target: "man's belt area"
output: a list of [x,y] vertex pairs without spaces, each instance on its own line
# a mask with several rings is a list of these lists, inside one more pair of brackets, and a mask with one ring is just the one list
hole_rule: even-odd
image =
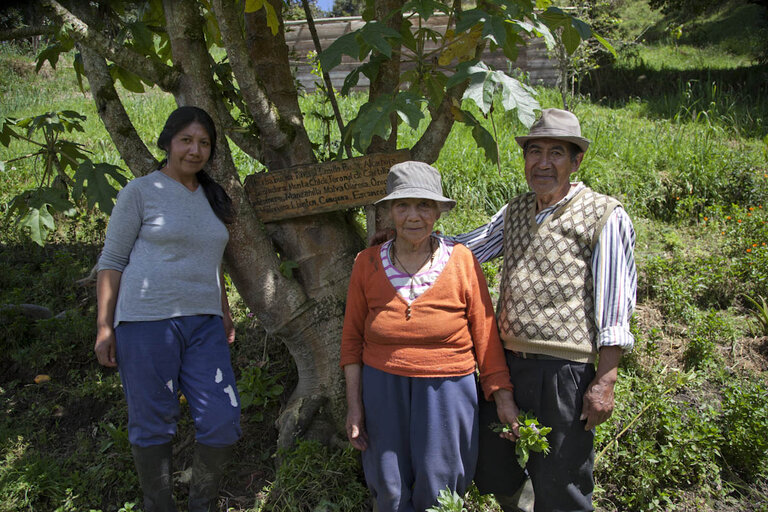
[[564,359],[548,355],[536,353],[530,353],[514,351],[511,351],[514,356],[523,359],[551,360],[558,360],[562,361]]

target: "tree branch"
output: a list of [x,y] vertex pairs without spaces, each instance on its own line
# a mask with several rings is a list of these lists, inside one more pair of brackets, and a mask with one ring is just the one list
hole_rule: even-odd
[[264,9],[245,14],[247,55],[263,89],[270,100],[272,108],[277,110],[280,130],[287,135],[287,144],[278,151],[265,143],[264,147],[264,164],[271,169],[277,169],[314,162],[315,158],[310,140],[303,123],[303,115],[299,106],[297,93],[289,62],[288,51],[284,33],[285,28],[282,18],[282,0],[264,0],[269,2],[278,14],[279,24],[278,34],[273,35],[267,21]]
[[[429,125],[421,137],[411,149],[411,155],[413,159],[430,163],[436,161],[454,124],[452,109],[454,103],[460,103],[468,85],[468,81],[463,84],[458,85],[447,92],[438,108],[431,112],[432,118]],[[478,42],[475,52],[475,57],[479,59],[485,46],[482,39]],[[458,14],[461,10],[461,0],[453,0],[454,12]]]
[[248,50],[234,2],[230,0],[213,0],[212,6],[218,22],[223,42],[233,71],[237,79],[241,93],[259,130],[262,143],[272,149],[277,150],[284,147],[288,142],[288,138],[280,129],[278,116],[272,107],[263,86],[258,80],[256,70],[248,56]]
[[[399,46],[392,48],[392,56],[383,62],[375,79],[371,81],[369,89],[369,100],[372,101],[384,94],[398,93],[400,82],[400,64],[401,50]],[[399,32],[402,24],[402,14],[400,10],[405,0],[374,0],[375,19],[383,22],[388,27]],[[389,117],[392,128],[389,140],[384,140],[375,135],[366,152],[369,154],[374,153],[394,151],[397,146],[398,124],[398,115],[394,113]]]
[[126,112],[115,88],[105,60],[98,53],[86,46],[79,44],[85,73],[89,83],[91,91],[98,113],[120,154],[134,175],[141,176],[157,168],[158,163],[136,131]]
[[41,35],[49,35],[55,33],[55,27],[51,25],[44,26],[33,26],[14,28],[15,29],[0,30],[0,41],[4,41],[22,39],[28,38]]
[[[331,79],[329,73],[323,69],[322,74],[326,89],[326,94],[331,104],[338,127],[340,136],[344,135],[344,122],[338,104]],[[307,24],[318,56],[322,53],[323,49],[321,45],[308,0],[302,0],[303,8],[305,12]],[[350,145],[347,143],[344,148],[348,158],[352,158],[352,151]]]
[[55,0],[44,0],[44,5],[50,9],[61,24],[69,27],[69,34],[75,41],[87,46],[119,66],[134,73],[147,82],[155,84],[165,91],[172,92],[176,89],[181,75],[178,71],[156,60],[151,59],[126,47],[118,46],[72,13]]

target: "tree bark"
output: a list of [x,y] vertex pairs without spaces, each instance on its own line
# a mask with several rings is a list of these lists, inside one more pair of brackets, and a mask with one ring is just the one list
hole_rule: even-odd
[[94,48],[100,48],[103,56],[120,66],[131,71],[147,82],[156,84],[166,91],[173,91],[180,76],[177,71],[157,61],[146,57],[126,47],[119,46],[104,36],[97,30],[93,30],[82,20],[75,16],[55,0],[44,0],[44,5],[52,10],[55,17],[59,19],[60,23],[68,25],[70,29],[69,34],[76,41]]
[[84,45],[78,45],[82,55],[84,69],[98,113],[124,161],[136,176],[141,176],[157,168],[158,162],[141,139],[130,120],[116,91],[105,60],[95,51]]
[[[289,446],[297,435],[318,438],[327,443],[340,432],[344,416],[343,383],[339,366],[339,347],[349,269],[361,243],[348,219],[339,213],[307,217],[273,224],[265,232],[250,206],[240,183],[226,143],[222,140],[211,169],[214,178],[226,188],[238,208],[237,220],[230,228],[230,240],[225,255],[227,269],[245,302],[257,315],[267,332],[283,341],[296,362],[300,380],[279,420],[280,446]],[[183,71],[178,96],[180,104],[195,104],[215,113],[218,99],[208,66],[200,19],[195,5],[183,0],[165,0],[165,6],[175,65]],[[302,123],[295,88],[293,94],[282,93],[283,104],[273,106],[282,119],[294,117],[301,131],[293,131],[287,147],[271,147],[263,144],[265,153],[275,157],[263,163],[274,169],[282,162],[313,160],[313,155]],[[298,268],[294,278],[286,278],[280,272],[275,247],[282,257],[297,262]]]
[[[393,47],[391,57],[383,62],[375,79],[371,81],[369,91],[369,99],[373,100],[383,94],[397,93],[399,89],[400,69],[400,57],[401,51],[400,47]],[[375,18],[379,21],[385,23],[387,27],[399,32],[403,20],[401,10],[404,0],[375,0],[374,4]],[[366,153],[370,154],[384,152],[391,152],[397,149],[398,126],[397,119],[397,114],[393,113],[390,117],[392,130],[388,139],[384,140],[377,136],[374,136]]]

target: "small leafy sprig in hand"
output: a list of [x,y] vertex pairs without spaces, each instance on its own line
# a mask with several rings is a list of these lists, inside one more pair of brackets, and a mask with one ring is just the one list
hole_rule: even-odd
[[[552,431],[551,427],[542,426],[534,415],[528,412],[522,412],[518,417],[518,421],[519,425],[518,430],[519,438],[515,441],[516,445],[515,451],[519,465],[524,469],[528,461],[531,451],[543,453],[545,455],[549,454],[550,447],[546,435]],[[490,427],[494,432],[501,433],[512,432],[511,424],[491,423]]]

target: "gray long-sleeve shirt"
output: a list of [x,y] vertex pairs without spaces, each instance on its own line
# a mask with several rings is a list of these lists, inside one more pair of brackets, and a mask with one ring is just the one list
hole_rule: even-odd
[[204,314],[222,315],[220,275],[219,271],[224,249],[228,240],[228,231],[212,210],[200,185],[194,193],[159,170],[148,175],[132,180],[119,194],[107,230],[105,244],[98,263],[98,270],[112,269],[122,272],[114,319],[115,326],[124,321],[150,321],[182,316]]

